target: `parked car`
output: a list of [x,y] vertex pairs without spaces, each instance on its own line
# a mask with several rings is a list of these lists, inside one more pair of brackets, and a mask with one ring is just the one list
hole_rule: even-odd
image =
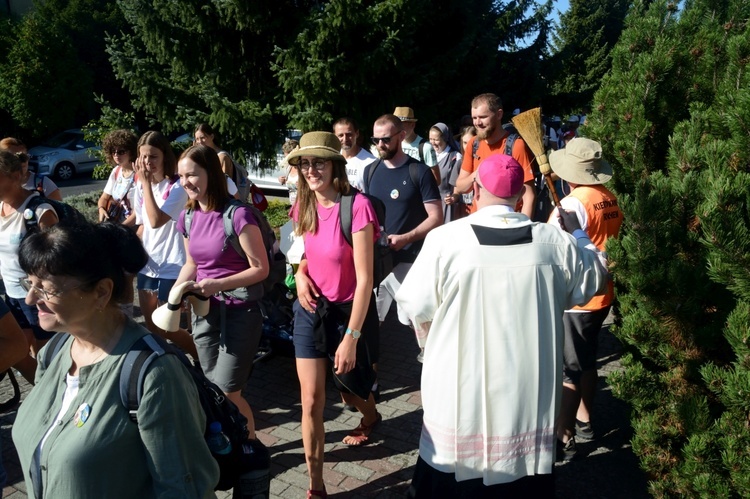
[[284,157],[282,150],[282,146],[285,141],[289,139],[299,140],[302,135],[300,130],[293,129],[281,132],[279,141],[276,148],[276,163],[272,171],[268,165],[259,164],[257,157],[252,156],[248,158],[248,178],[259,187],[264,190],[288,190],[287,186],[280,183],[278,179],[282,175],[286,176],[288,174],[281,165],[283,161]]
[[100,162],[97,152],[101,146],[85,140],[83,132],[79,129],[71,129],[60,133],[38,146],[29,149],[30,160],[29,165],[30,170],[36,171],[40,176],[53,175],[60,180],[68,180],[80,173],[91,172]]

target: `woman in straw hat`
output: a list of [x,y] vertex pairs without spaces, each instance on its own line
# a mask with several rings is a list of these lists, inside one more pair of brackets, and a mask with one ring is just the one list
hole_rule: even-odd
[[[244,255],[226,242],[223,217],[230,198],[218,154],[209,146],[194,145],[184,151],[178,163],[180,182],[188,196],[187,209],[178,216],[177,229],[183,236],[186,255],[186,261],[175,283],[175,287],[187,281],[196,281],[185,287],[185,291],[193,291],[210,298],[209,312],[204,316],[194,315],[192,333],[201,367],[206,376],[222,390],[248,420],[249,437],[255,440],[255,428],[252,410],[241,392],[247,381],[260,340],[263,320],[257,302],[263,295],[262,281],[268,276],[269,264],[258,222],[246,206],[237,206],[232,215],[232,223]],[[189,230],[186,222],[189,213]]]
[[[340,154],[340,141],[334,134],[326,132],[310,132],[301,137],[300,148],[289,155],[288,162],[299,170],[298,198],[291,215],[297,224],[296,232],[304,238],[305,256],[296,275],[298,299],[294,306],[295,314],[294,340],[297,369],[301,388],[303,441],[310,480],[309,497],[326,497],[323,475],[325,380],[330,358],[333,362],[334,382],[341,392],[345,403],[356,407],[363,415],[359,425],[342,442],[348,446],[359,446],[368,442],[373,428],[381,419],[370,390],[374,377],[369,353],[377,346],[371,343],[378,326],[373,294],[373,246],[380,234],[375,211],[367,198],[350,188],[343,158]],[[343,196],[354,196],[351,213],[351,246],[346,240],[341,228],[340,205]]]

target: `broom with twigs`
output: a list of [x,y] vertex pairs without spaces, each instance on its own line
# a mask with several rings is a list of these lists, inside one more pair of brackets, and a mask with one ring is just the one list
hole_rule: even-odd
[[541,117],[541,108],[537,107],[519,114],[512,118],[512,122],[518,132],[534,154],[539,167],[540,172],[544,175],[546,183],[551,194],[552,194],[554,203],[557,208],[561,210],[560,201],[551,178],[552,171],[546,154]]

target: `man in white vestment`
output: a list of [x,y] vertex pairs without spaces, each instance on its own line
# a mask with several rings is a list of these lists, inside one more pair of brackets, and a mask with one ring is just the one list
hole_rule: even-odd
[[402,318],[407,316],[422,334],[417,338],[425,350],[421,384],[424,415],[417,466],[409,494],[415,498],[448,497],[554,497],[555,423],[560,404],[562,387],[564,311],[607,290],[608,277],[604,256],[581,229],[574,212],[561,212],[565,232],[544,223],[532,223],[527,216],[513,211],[524,188],[522,168],[514,158],[503,154],[489,156],[479,167],[473,190],[478,212],[432,230],[396,296]]

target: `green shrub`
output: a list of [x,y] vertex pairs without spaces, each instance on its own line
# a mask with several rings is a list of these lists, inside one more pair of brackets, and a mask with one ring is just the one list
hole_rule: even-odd
[[90,222],[98,222],[98,211],[97,204],[98,200],[101,195],[101,191],[92,191],[87,193],[71,196],[66,196],[63,201],[75,208],[83,214]]

